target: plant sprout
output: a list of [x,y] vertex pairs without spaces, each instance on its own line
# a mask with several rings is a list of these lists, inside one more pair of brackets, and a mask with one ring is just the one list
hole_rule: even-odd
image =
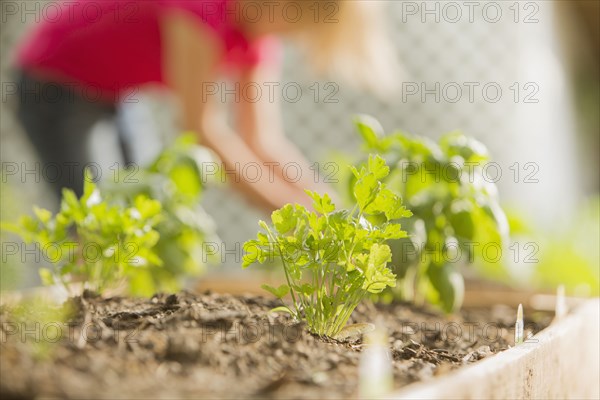
[[508,223],[498,201],[496,185],[484,176],[489,157],[486,148],[481,143],[458,132],[452,132],[445,135],[436,143],[428,139],[399,132],[386,135],[377,121],[370,117],[360,117],[355,123],[364,140],[364,148],[367,153],[376,152],[386,160],[391,169],[384,181],[391,192],[404,199],[407,207],[415,214],[406,222],[406,228],[411,234],[410,238],[390,243],[393,253],[393,263],[400,278],[399,293],[404,299],[418,302],[425,300],[439,305],[447,312],[455,310],[462,304],[464,285],[458,266],[476,261],[478,266],[491,278],[500,279],[509,277],[506,270],[497,263],[485,262],[484,257],[478,257],[486,246],[493,245],[497,248],[507,241]]
[[202,163],[215,164],[208,150],[195,144],[195,137],[185,135],[180,137],[170,146],[161,152],[150,165],[134,170],[123,170],[115,173],[116,180],[102,182],[101,188],[107,199],[123,204],[131,204],[137,196],[143,195],[160,202],[162,218],[155,227],[160,236],[153,250],[163,262],[163,267],[150,270],[152,276],[148,284],[155,289],[173,292],[179,290],[182,285],[182,278],[201,275],[206,270],[207,265],[216,254],[208,253],[206,243],[218,243],[219,239],[216,233],[216,224],[200,205],[204,189],[205,177],[203,173]]
[[390,239],[398,239],[406,236],[397,220],[412,215],[403,207],[401,199],[390,191],[382,181],[389,172],[389,168],[380,156],[369,156],[368,162],[361,169],[351,168],[356,180],[353,187],[355,202],[353,210],[337,210],[329,196],[306,191],[313,200],[313,212],[302,206],[289,204],[271,214],[272,227],[263,221],[258,222],[263,231],[258,233],[257,239],[245,243],[244,268],[256,262],[263,263],[268,260],[277,259],[281,261],[287,283],[276,288],[264,285],[265,289],[280,299],[289,294],[292,301],[292,308],[285,305],[274,310],[289,312],[295,319],[306,321],[309,330],[315,334],[333,337],[340,332],[361,300],[370,293],[380,293],[385,287],[396,285],[396,277],[388,267],[391,257],[391,250],[385,242]]
[[523,343],[524,337],[524,330],[523,311],[522,304],[519,304],[517,313],[517,317],[515,325],[515,345],[518,345]]
[[73,282],[83,282],[84,288],[101,292],[107,288],[114,287],[126,281],[130,293],[140,295],[149,295],[153,287],[147,283],[151,278],[151,269],[160,268],[161,261],[152,249],[160,237],[154,228],[161,218],[161,203],[142,195],[136,196],[131,205],[125,206],[106,203],[90,176],[86,173],[82,198],[78,199],[72,190],[64,189],[60,210],[55,216],[48,210],[34,207],[34,216],[23,216],[17,224],[2,223],[2,228],[18,234],[28,243],[36,243],[45,256],[53,265],[51,269],[41,268],[39,272],[43,284],[48,285],[60,284],[70,293]]
[[207,150],[195,145],[193,137],[184,135],[166,149],[148,167],[113,170],[113,179],[101,182],[99,189],[86,174],[84,195],[79,200],[71,190],[64,190],[60,212],[54,217],[48,210],[34,209],[35,217],[24,216],[17,224],[3,223],[2,227],[21,235],[26,241],[38,243],[53,264],[53,269],[40,269],[43,284],[60,283],[68,289],[72,281],[82,281],[88,289],[99,291],[123,281],[131,294],[149,296],[158,291],[179,291],[182,278],[201,274],[212,254],[206,254],[206,242],[214,242],[218,240],[214,223],[200,205],[203,186],[202,163],[213,160]]

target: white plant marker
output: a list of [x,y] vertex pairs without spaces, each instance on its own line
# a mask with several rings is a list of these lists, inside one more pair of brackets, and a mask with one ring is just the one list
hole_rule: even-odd
[[555,320],[561,319],[566,315],[568,311],[565,294],[565,289],[564,285],[559,285],[557,288],[556,300],[555,311]]
[[376,329],[366,335],[365,341],[366,345],[361,355],[359,366],[359,394],[361,399],[371,399],[389,394],[393,388],[393,378],[391,356],[388,350],[388,334],[382,329],[380,324]]
[[524,334],[524,330],[523,311],[522,304],[519,304],[517,314],[517,319],[515,325],[515,345],[518,345],[523,343]]

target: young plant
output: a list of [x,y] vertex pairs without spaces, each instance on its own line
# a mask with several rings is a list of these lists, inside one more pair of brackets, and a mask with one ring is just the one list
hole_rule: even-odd
[[153,268],[160,268],[161,262],[152,249],[158,240],[158,234],[154,228],[160,219],[161,206],[159,202],[141,195],[136,197],[132,203],[126,207],[109,203],[104,200],[90,176],[86,174],[83,196],[79,199],[70,189],[64,189],[60,210],[56,215],[45,209],[34,207],[34,216],[23,216],[17,224],[3,223],[2,228],[19,234],[27,243],[36,243],[45,258],[53,264],[52,269],[40,268],[40,276],[45,285],[61,284],[70,292],[72,282],[83,282],[85,288],[100,292],[107,288],[126,282],[132,294],[149,295],[154,287],[148,285]]
[[101,188],[106,197],[112,201],[127,205],[132,203],[138,195],[143,195],[160,202],[162,218],[154,227],[160,236],[153,250],[163,262],[162,268],[151,269],[151,286],[157,289],[172,292],[179,290],[185,277],[198,276],[205,271],[208,263],[216,255],[206,250],[216,246],[207,246],[207,243],[219,243],[215,223],[200,205],[204,189],[205,178],[202,167],[204,163],[211,166],[216,164],[207,150],[195,144],[195,139],[191,136],[183,135],[175,143],[166,149],[148,166],[136,169],[127,169],[115,172],[114,179],[101,181]]
[[394,254],[393,261],[401,280],[401,295],[407,299],[426,299],[449,312],[461,306],[463,294],[463,279],[458,270],[459,265],[476,261],[483,273],[496,279],[507,278],[507,271],[497,262],[490,262],[482,256],[486,248],[492,247],[497,251],[506,240],[508,229],[507,220],[498,202],[496,185],[485,177],[485,169],[489,159],[487,150],[483,144],[458,132],[451,132],[441,137],[438,144],[426,138],[408,135],[400,131],[386,136],[377,121],[369,117],[362,117],[355,122],[364,140],[364,153],[377,152],[393,167],[384,180],[394,194],[403,198],[414,215],[407,222],[407,228],[412,237],[390,244]]
[[101,191],[86,177],[84,196],[79,201],[71,190],[63,191],[61,210],[54,218],[48,210],[34,209],[35,217],[23,217],[18,224],[2,224],[3,228],[21,235],[26,241],[39,243],[41,249],[54,265],[53,270],[40,270],[44,284],[61,283],[68,287],[72,280],[82,280],[88,288],[99,291],[120,281],[126,281],[130,293],[136,295],[150,295],[158,291],[177,291],[180,287],[182,278],[200,274],[213,254],[207,254],[207,241],[216,242],[215,224],[199,205],[203,189],[202,162],[213,160],[206,150],[195,145],[191,137],[183,136],[161,153],[149,167],[113,170],[113,179],[101,182]]
[[262,286],[281,300],[289,292],[292,302],[291,308],[285,305],[276,309],[289,312],[295,319],[306,321],[309,330],[315,334],[335,337],[346,324],[352,312],[363,298],[370,293],[379,293],[388,286],[396,286],[396,277],[388,267],[391,257],[391,251],[386,241],[390,239],[398,239],[406,236],[397,220],[412,215],[403,207],[401,199],[390,191],[382,181],[389,174],[389,168],[380,156],[369,156],[368,163],[359,169],[350,168],[356,179],[353,186],[354,208],[350,210],[337,210],[329,196],[306,191],[313,201],[314,212],[302,206],[289,204],[271,214],[272,226],[268,226],[264,221],[258,222],[263,231],[258,233],[257,239],[244,243],[243,268],[247,267],[255,262],[263,263],[268,260],[280,259],[288,283],[276,288],[266,285]]

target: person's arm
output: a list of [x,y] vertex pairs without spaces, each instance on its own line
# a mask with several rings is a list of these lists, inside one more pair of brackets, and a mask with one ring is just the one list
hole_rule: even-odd
[[[279,96],[269,93],[269,87],[279,81],[278,65],[260,64],[243,72],[240,77],[240,88],[244,91],[239,95],[240,101],[237,108],[237,128],[242,135],[243,139],[257,156],[272,167],[277,175],[295,190],[300,191],[304,197],[304,189],[308,189],[322,193],[327,192],[333,196],[331,188],[323,183],[320,176],[315,176],[315,170],[301,152],[284,134],[279,101]],[[256,93],[255,87],[260,87],[261,93]]]
[[288,184],[276,175],[272,180],[266,172],[257,180],[242,173],[243,167],[255,163],[262,166],[265,162],[248,145],[248,144],[227,125],[222,105],[218,103],[218,96],[205,96],[203,90],[207,83],[215,82],[217,75],[217,67],[221,49],[218,41],[210,30],[201,26],[193,16],[181,11],[173,11],[162,17],[161,28],[163,44],[163,69],[166,81],[181,103],[184,128],[199,133],[202,144],[211,148],[221,159],[227,169],[239,171],[232,178],[236,188],[246,194],[248,198],[266,211],[271,211],[289,202],[303,203],[305,196],[296,188]]

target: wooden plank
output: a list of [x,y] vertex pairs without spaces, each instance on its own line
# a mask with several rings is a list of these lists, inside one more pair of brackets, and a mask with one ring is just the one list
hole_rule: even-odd
[[586,301],[578,306],[572,313],[559,320],[521,345],[507,350],[487,359],[444,376],[411,385],[384,398],[395,399],[600,399],[600,298]]

